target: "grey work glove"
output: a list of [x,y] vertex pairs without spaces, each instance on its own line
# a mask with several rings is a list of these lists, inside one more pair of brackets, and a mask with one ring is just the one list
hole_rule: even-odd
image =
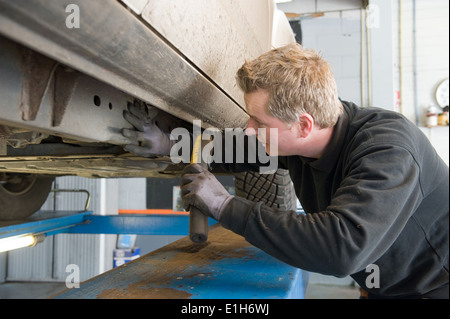
[[128,102],[128,111],[123,111],[123,117],[136,129],[122,129],[122,135],[132,141],[132,143],[125,146],[123,150],[145,157],[150,157],[158,155],[169,155],[171,148],[176,141],[170,140],[170,134],[164,132],[155,124],[154,119],[158,113],[158,109],[155,107],[147,105],[146,103],[135,100],[134,104]]
[[215,177],[215,176],[202,166],[198,164],[193,164],[186,167],[183,171],[181,183],[182,205],[188,212],[191,206],[195,207],[201,211],[204,214],[217,220],[219,220],[224,208],[234,196],[230,195],[224,187]]

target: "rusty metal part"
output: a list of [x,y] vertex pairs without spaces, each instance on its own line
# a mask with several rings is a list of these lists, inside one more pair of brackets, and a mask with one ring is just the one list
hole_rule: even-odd
[[23,129],[11,127],[0,125],[0,139],[4,145],[4,152],[0,152],[0,156],[7,155],[7,146],[10,146],[14,148],[22,148],[28,145],[37,144],[41,143],[44,139],[48,137],[48,135],[40,132],[28,131]]
[[0,136],[0,156],[3,156],[7,154],[7,142],[6,138],[4,138]]
[[31,121],[35,120],[44,96],[49,87],[53,72],[57,63],[53,60],[31,50],[25,48],[21,50],[22,58],[22,66],[24,74],[21,90],[20,108],[21,116],[24,121]]
[[60,143],[51,143],[47,142],[36,145],[29,145],[23,148],[13,148],[9,145],[7,153],[0,157],[0,172],[31,173],[38,174],[61,175],[75,175],[85,177],[171,177],[179,175],[183,166],[177,168],[172,165],[169,157],[150,159],[139,157],[131,154],[125,153],[122,147],[110,145],[87,145],[83,146]]
[[[53,71],[49,70],[49,66],[40,68],[37,66],[27,71],[28,66],[23,64],[22,55],[29,50],[20,45],[0,36],[0,80],[2,84],[0,88],[0,111],[0,125],[22,129],[22,131],[36,131],[84,142],[99,142],[123,145],[130,142],[119,133],[121,128],[131,127],[123,118],[122,113],[131,97],[112,87],[83,74],[68,69],[62,65],[55,65]],[[32,76],[33,73],[39,73],[40,69],[44,73],[50,74],[54,76],[42,76],[38,81],[41,85],[31,83],[30,77],[38,79],[38,75]],[[39,53],[33,53],[29,59],[40,60],[46,60]],[[63,79],[64,83],[56,84],[55,90],[54,78]],[[43,97],[33,91],[44,91]],[[49,89],[42,89],[46,85]],[[28,89],[23,89],[24,85]]]
[[[206,127],[244,127],[248,116],[240,105],[178,51],[149,26],[132,14],[117,1],[100,2],[87,0],[74,1],[82,14],[82,26],[77,29],[66,28],[65,21],[67,14],[64,7],[59,0],[38,0],[18,1],[0,0],[0,33],[9,38],[72,68],[106,83],[121,91],[155,106],[171,114],[190,122],[195,119],[201,119]],[[24,104],[25,119],[32,119],[35,111]]]
[[46,93],[53,95],[50,99],[49,103],[51,104],[52,114],[52,126],[58,126],[61,122],[65,111],[72,95],[75,89],[76,83],[81,73],[59,64],[55,61],[39,53],[24,47],[20,47],[22,58],[21,66],[24,74],[22,83],[20,105],[21,116],[24,121],[33,121],[35,120]]
[[178,172],[164,172],[171,164],[170,158],[162,158],[148,159],[127,154],[123,156],[117,156],[110,154],[100,155],[96,154],[92,155],[87,154],[85,155],[72,155],[64,157],[51,157],[47,156],[36,158],[31,157],[26,160],[20,157],[15,157],[8,160],[0,160],[0,172],[30,173],[34,174],[61,175],[70,175],[93,178],[102,178],[139,177],[175,177]]
[[59,65],[56,69],[54,75],[53,105],[52,110],[52,128],[60,125],[70,100],[75,90],[77,82],[81,75],[80,73],[76,71],[66,67]]

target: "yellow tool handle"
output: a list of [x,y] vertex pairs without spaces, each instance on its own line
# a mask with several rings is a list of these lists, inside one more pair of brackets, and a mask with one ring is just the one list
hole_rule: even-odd
[[[189,223],[189,236],[191,240],[195,243],[202,243],[206,241],[208,237],[208,216],[204,215],[198,208],[190,206]],[[199,134],[196,139],[194,143],[191,159],[191,163],[199,163],[203,165],[205,163],[200,163],[199,158],[201,159],[201,134]]]
[[200,163],[199,158],[201,159],[201,142],[202,144],[201,134],[199,134],[196,138],[194,142],[191,158],[191,164],[194,163]]

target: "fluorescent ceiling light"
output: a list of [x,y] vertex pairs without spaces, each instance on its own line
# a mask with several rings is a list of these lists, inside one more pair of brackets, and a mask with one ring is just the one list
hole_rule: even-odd
[[14,236],[6,238],[0,239],[0,253],[2,252],[9,251],[15,249],[27,247],[31,246],[35,246],[37,243],[42,242],[45,236],[43,234],[39,235],[35,235],[29,234],[28,235],[24,235]]
[[275,0],[275,3],[281,3],[292,2],[292,0]]

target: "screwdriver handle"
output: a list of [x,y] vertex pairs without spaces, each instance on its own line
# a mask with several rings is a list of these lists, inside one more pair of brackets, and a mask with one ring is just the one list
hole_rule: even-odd
[[208,221],[208,216],[205,215],[199,210],[195,207],[191,207],[189,217],[189,236],[192,242],[197,243],[203,243],[207,240],[208,236],[208,228],[209,230]]
[[[189,221],[189,236],[192,242],[197,243],[202,243],[206,241],[208,237],[208,231],[209,227],[208,222],[208,217],[195,207],[191,206],[190,208]],[[194,143],[192,155],[191,159],[191,163],[199,163],[202,165],[205,165],[205,163],[200,163],[199,159],[201,159],[201,153],[202,145],[201,135],[198,135]]]

